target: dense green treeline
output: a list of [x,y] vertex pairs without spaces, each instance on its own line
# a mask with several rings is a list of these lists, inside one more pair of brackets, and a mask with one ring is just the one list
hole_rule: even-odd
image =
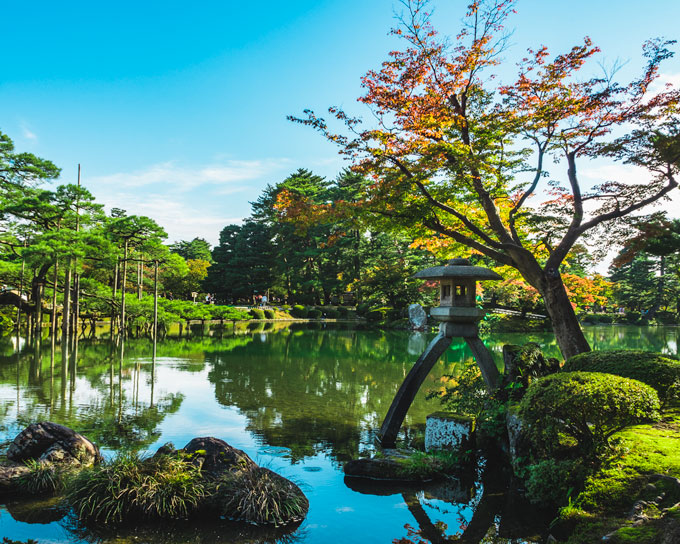
[[348,202],[357,199],[366,184],[364,178],[345,171],[335,181],[329,181],[304,169],[300,169],[278,184],[269,185],[252,205],[252,214],[240,225],[228,225],[221,231],[219,244],[212,251],[213,264],[209,269],[205,285],[206,290],[217,294],[218,298],[230,302],[252,302],[253,296],[267,294],[269,299],[289,304],[315,305],[365,302],[371,304],[402,308],[413,302],[428,301],[428,292],[422,292],[417,282],[410,277],[414,272],[435,262],[432,254],[424,250],[411,248],[412,239],[402,235],[363,228],[353,219],[339,218],[334,221],[310,221],[305,224],[287,221],[277,209],[279,195],[294,193],[309,203]]
[[[409,303],[433,304],[436,289],[411,278],[416,271],[454,256],[450,247],[416,230],[388,230],[380,217],[351,213],[352,207],[368,189],[370,181],[347,170],[331,181],[301,168],[282,181],[267,186],[252,205],[252,213],[241,224],[224,226],[214,249],[202,237],[166,244],[166,232],[152,218],[129,214],[115,207],[108,214],[81,183],[51,186],[61,173],[53,163],[29,154],[16,152],[11,140],[3,133],[0,137],[0,277],[0,328],[11,331],[18,317],[33,336],[48,326],[51,333],[69,335],[76,329],[93,333],[101,319],[111,321],[113,331],[142,335],[167,332],[172,322],[247,319],[248,314],[225,305],[258,303],[263,295],[274,305],[358,305],[360,309],[381,308],[379,315],[397,317]],[[680,306],[680,222],[658,213],[630,221],[608,278],[592,273],[598,259],[583,244],[576,244],[559,269],[572,303],[586,319],[600,320],[590,314],[614,314],[613,320],[629,322],[650,321],[676,322]],[[504,282],[484,284],[484,303],[525,311],[545,312],[539,293],[509,267],[500,267]],[[489,258],[472,254],[472,261],[483,266],[497,266]],[[327,210],[317,215],[315,208]]]

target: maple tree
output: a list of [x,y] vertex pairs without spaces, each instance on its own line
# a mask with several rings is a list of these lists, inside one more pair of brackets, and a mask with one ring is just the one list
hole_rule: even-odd
[[[565,359],[590,348],[579,326],[559,268],[579,238],[663,198],[676,187],[680,164],[679,91],[669,86],[653,92],[662,62],[672,56],[671,41],[649,40],[642,49],[647,63],[640,77],[625,85],[615,81],[613,75],[581,76],[600,50],[587,38],[569,51],[551,58],[546,47],[531,50],[519,64],[517,80],[504,86],[491,76],[507,43],[506,20],[514,10],[513,0],[472,1],[462,30],[452,42],[437,33],[430,22],[426,0],[405,0],[399,27],[392,32],[405,40],[406,47],[392,52],[379,70],[370,70],[361,81],[367,92],[358,100],[370,108],[375,123],[365,129],[361,120],[336,107],[328,111],[346,127],[342,132],[333,131],[325,120],[307,109],[304,117],[290,119],[314,127],[336,144],[352,162],[354,171],[369,176],[372,182],[357,201],[328,203],[324,213],[359,212],[425,235],[434,233],[449,242],[451,251],[465,248],[517,269],[527,283],[541,293],[563,355]],[[599,156],[647,169],[648,177],[636,183],[610,180],[589,188],[580,181],[576,166]],[[283,194],[280,204],[282,213],[294,216],[301,202]],[[566,168],[565,183],[553,178],[547,169],[549,161]],[[547,192],[548,197],[538,204],[530,197]]]

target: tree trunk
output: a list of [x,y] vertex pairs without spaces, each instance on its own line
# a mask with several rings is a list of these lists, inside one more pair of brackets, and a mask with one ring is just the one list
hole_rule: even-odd
[[51,335],[54,340],[56,338],[57,328],[57,303],[58,269],[58,262],[59,261],[55,260],[54,268],[53,285],[52,307],[51,322]]
[[142,300],[143,290],[143,265],[141,259],[138,263],[137,280],[137,290],[138,300]]
[[121,305],[120,324],[120,328],[121,336],[124,337],[126,328],[125,317],[125,297],[127,274],[128,246],[128,241],[126,238],[124,246],[124,254],[123,267],[121,281]]
[[542,280],[537,288],[543,299],[554,329],[554,333],[559,347],[565,360],[580,353],[587,352],[591,350],[581,328],[564,286],[561,276],[557,273],[552,275],[544,274]]
[[32,286],[32,297],[35,303],[34,321],[33,326],[34,324],[35,337],[40,338],[41,337],[42,321],[42,303],[44,287],[44,279],[40,277],[36,277],[33,281]]
[[69,259],[65,273],[63,297],[62,333],[64,338],[67,339],[70,337],[71,311],[71,263]]
[[153,328],[154,350],[156,345],[157,340],[158,324],[158,274],[159,262],[156,260],[154,263],[154,300],[153,323]]
[[112,296],[111,305],[111,325],[110,323],[111,331],[111,338],[113,339],[115,329],[116,321],[116,299],[118,282],[118,278],[119,264],[117,259],[115,266],[113,280]]
[[[74,315],[73,324],[73,330],[76,336],[78,335],[79,324],[80,316],[80,277],[79,273],[75,272],[73,280],[73,317]],[[83,329],[85,328],[84,321],[83,323]]]

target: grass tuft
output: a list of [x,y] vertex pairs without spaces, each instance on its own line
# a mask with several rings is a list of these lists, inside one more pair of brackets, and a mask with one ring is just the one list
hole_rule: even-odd
[[308,500],[296,485],[266,468],[258,467],[253,467],[234,473],[223,476],[217,483],[215,498],[220,505],[222,514],[233,519],[259,524],[271,524],[278,526],[302,520],[306,514],[309,506]]
[[186,519],[198,508],[206,494],[205,486],[198,468],[176,456],[166,455],[143,459],[135,453],[127,453],[119,456],[112,461],[82,472],[69,485],[67,497],[79,521],[106,524],[118,524],[137,519]]

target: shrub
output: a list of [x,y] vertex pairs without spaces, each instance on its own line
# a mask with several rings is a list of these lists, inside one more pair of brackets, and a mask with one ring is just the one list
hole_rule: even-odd
[[307,317],[310,319],[318,319],[322,314],[321,310],[314,308],[310,309],[307,313]]
[[365,318],[369,321],[374,322],[382,321],[385,317],[383,310],[378,308],[368,310],[365,314]]
[[64,488],[65,476],[64,471],[60,470],[51,463],[33,460],[29,460],[25,463],[28,468],[29,472],[19,478],[18,484],[20,489],[26,493],[34,495],[41,494],[51,494]]
[[547,503],[551,505],[559,506],[567,503],[569,498],[575,496],[582,487],[588,474],[588,470],[581,460],[561,460],[547,459],[527,467],[528,475],[526,482],[527,497],[531,503]]
[[274,310],[270,309],[266,309],[262,312],[264,312],[264,317],[267,319],[275,319],[275,314]]
[[339,317],[344,318],[345,318],[348,316],[349,312],[348,308],[343,306],[339,306],[336,310],[338,313]]
[[265,315],[264,311],[261,309],[255,308],[249,309],[249,313],[253,318],[258,319],[264,319]]
[[520,418],[528,424],[531,439],[538,452],[549,455],[561,447],[560,435],[565,435],[575,441],[581,453],[597,456],[610,448],[609,437],[628,426],[659,418],[659,398],[651,387],[636,380],[594,372],[562,372],[541,378],[530,385],[520,405]]
[[522,346],[507,344],[503,346],[503,356],[505,368],[505,373],[502,379],[502,397],[515,400],[520,400],[531,382],[535,379],[560,371],[560,362],[555,358],[546,358],[538,344],[530,342]]
[[336,319],[340,316],[340,312],[337,310],[333,308],[325,308],[324,312],[327,318],[332,319]]
[[367,312],[368,312],[370,308],[370,304],[368,303],[361,303],[356,306],[356,311],[357,315],[361,316],[365,316]]
[[196,510],[205,496],[205,488],[198,467],[176,456],[162,455],[143,460],[135,454],[123,454],[112,461],[90,470],[83,471],[70,483],[67,498],[79,520],[85,523],[91,522],[109,524],[118,524],[137,519],[169,519],[186,518]]
[[651,386],[656,390],[662,403],[666,403],[672,400],[680,400],[680,362],[660,354],[641,351],[617,350],[609,351],[593,351],[577,355],[571,358],[565,363],[563,370],[568,372],[575,371],[600,372],[638,380]]
[[221,509],[221,514],[234,519],[260,524],[270,524],[279,525],[298,521],[304,518],[309,506],[308,500],[296,485],[265,468],[259,467],[254,467],[233,473],[229,473],[222,477],[218,483],[215,498]]
[[306,318],[308,314],[308,309],[301,305],[296,305],[294,306],[293,306],[290,312],[293,317],[300,318]]

